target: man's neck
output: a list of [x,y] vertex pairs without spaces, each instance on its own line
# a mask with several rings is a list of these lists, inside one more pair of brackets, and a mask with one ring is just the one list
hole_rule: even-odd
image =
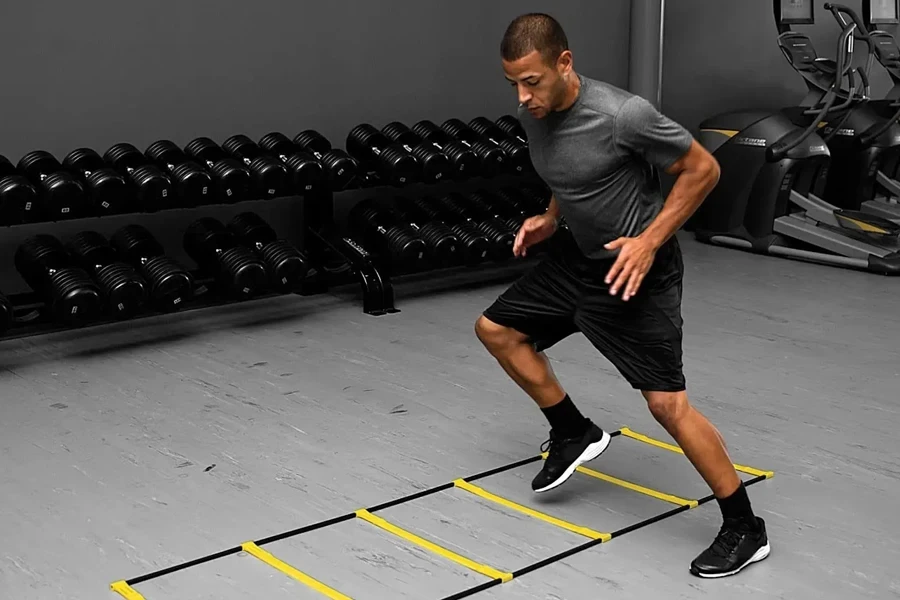
[[578,98],[580,92],[581,84],[580,77],[573,71],[571,71],[569,77],[569,81],[567,82],[566,91],[563,101],[556,111],[565,111],[572,107]]

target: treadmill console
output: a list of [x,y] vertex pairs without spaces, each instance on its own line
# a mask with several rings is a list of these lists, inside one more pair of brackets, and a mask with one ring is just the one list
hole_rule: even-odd
[[814,0],[773,0],[774,13],[777,25],[781,33],[788,30],[791,25],[811,25],[815,24],[814,11]]
[[864,0],[863,5],[864,18],[867,28],[872,29],[872,25],[878,26],[883,25],[895,25],[900,24],[900,0]]
[[873,50],[878,56],[880,62],[885,65],[891,65],[900,66],[900,51],[893,36],[886,32],[876,31],[871,31],[870,36],[874,42]]
[[814,48],[808,36],[798,33],[791,32],[780,36],[778,40],[778,45],[792,66],[801,71],[815,71],[818,57]]
[[890,71],[892,76],[900,78],[900,50],[892,34],[882,30],[879,26],[900,24],[900,0],[863,0],[863,19],[872,41],[872,50],[881,64]]

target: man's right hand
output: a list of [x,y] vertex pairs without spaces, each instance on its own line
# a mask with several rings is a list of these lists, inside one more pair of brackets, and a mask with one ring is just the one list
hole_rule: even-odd
[[528,248],[549,238],[555,233],[558,225],[557,219],[550,214],[545,213],[543,214],[531,217],[524,221],[517,234],[513,247],[513,255],[517,257],[522,257],[526,256]]

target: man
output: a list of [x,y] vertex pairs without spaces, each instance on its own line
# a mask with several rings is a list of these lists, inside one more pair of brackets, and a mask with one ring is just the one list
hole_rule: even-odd
[[[546,14],[531,13],[518,17],[509,25],[500,47],[505,76],[518,93],[518,116],[527,134],[533,165],[554,194],[546,212],[523,223],[512,249],[516,256],[526,256],[528,248],[553,236],[563,216],[571,234],[538,265],[505,292],[476,320],[476,335],[513,380],[537,403],[551,426],[548,457],[531,485],[536,492],[545,492],[565,482],[580,465],[599,456],[609,445],[610,435],[583,416],[557,380],[543,351],[574,332],[581,332],[645,398],[654,417],[676,441],[714,493],[723,514],[723,525],[714,542],[691,563],[690,572],[702,578],[732,575],[770,553],[764,520],[754,515],[745,487],[735,470],[718,430],[688,402],[682,370],[682,256],[675,234],[718,182],[718,163],[684,128],[659,113],[650,103],[635,95],[576,73],[565,33],[557,21]],[[658,175],[660,170],[677,177],[668,198],[662,196]]]

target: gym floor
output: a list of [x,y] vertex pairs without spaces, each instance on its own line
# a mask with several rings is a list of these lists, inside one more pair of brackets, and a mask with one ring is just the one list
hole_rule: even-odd
[[[489,357],[473,335],[473,321],[507,283],[457,287],[450,282],[425,294],[406,284],[397,287],[398,315],[365,316],[356,296],[287,297],[2,343],[2,414],[0,421],[0,532],[0,597],[22,600],[121,598],[108,586],[146,574],[538,455],[548,429],[539,412]],[[736,577],[710,581],[692,578],[687,565],[715,536],[721,519],[715,502],[704,503],[517,577],[471,597],[517,599],[644,598],[664,592],[668,598],[900,598],[900,552],[893,515],[900,488],[898,373],[900,369],[900,282],[889,278],[699,245],[686,236],[685,363],[692,400],[723,432],[735,463],[775,473],[748,488],[757,511],[768,522],[773,554]],[[492,579],[448,559],[437,546],[503,572],[513,572],[591,540],[581,535],[463,489],[452,488],[372,513],[403,530],[387,531],[361,519],[351,519],[261,546],[262,550],[337,592],[356,599],[441,599]],[[709,492],[683,455],[621,434],[603,457],[586,466],[606,475],[606,480],[580,473],[558,491],[534,498],[528,483],[539,465],[533,462],[473,482],[498,497],[598,532],[613,532],[673,509],[672,503],[610,481],[609,476],[683,498],[700,499]],[[132,586],[147,600],[328,597],[246,551],[232,554]],[[550,350],[557,374],[584,412],[610,431],[624,427],[657,440],[672,441],[653,420],[640,397],[577,335]],[[428,550],[401,536],[405,530],[438,545]]]

